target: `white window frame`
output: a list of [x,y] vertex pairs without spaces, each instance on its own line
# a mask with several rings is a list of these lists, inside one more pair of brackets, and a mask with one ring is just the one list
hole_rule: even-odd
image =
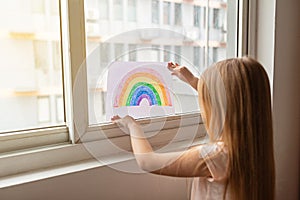
[[[15,182],[6,182],[7,179],[18,174],[22,174],[40,170],[44,168],[52,168],[95,159],[87,151],[82,142],[95,142],[104,143],[108,139],[117,143],[124,147],[124,149],[130,151],[131,149],[127,136],[114,124],[96,125],[90,126],[88,118],[88,98],[86,68],[82,63],[84,63],[86,56],[84,5],[84,0],[61,0],[62,19],[61,23],[68,24],[62,31],[62,41],[69,41],[67,45],[62,46],[64,52],[63,56],[64,90],[66,126],[54,127],[40,129],[21,131],[0,135],[0,152],[11,151],[15,151],[13,153],[0,156],[0,187],[3,187],[15,184]],[[163,146],[169,142],[176,134],[179,129],[189,132],[190,128],[194,128],[198,127],[197,134],[194,140],[194,145],[202,141],[205,135],[204,126],[199,112],[191,114],[182,114],[170,117],[164,117],[149,119],[139,120],[144,127],[150,122],[155,125],[145,129],[145,133],[156,131],[155,124],[159,124],[165,122],[164,128],[160,130],[160,134],[149,141],[155,147]],[[253,34],[255,26],[254,13],[255,1],[243,0],[237,7],[231,9],[238,9],[239,17],[244,20],[239,20],[236,30],[246,36],[237,38],[237,44],[231,48],[235,48],[236,55],[226,55],[229,57],[241,56],[249,53],[249,49],[255,49],[255,34]],[[176,150],[183,148],[191,135],[186,134],[176,138],[175,142]],[[109,148],[107,149],[103,148],[104,155],[114,157],[121,154]],[[231,12],[234,14],[228,14],[229,21],[237,18],[236,12]],[[233,4],[234,0],[228,0],[228,10]],[[228,42],[232,42],[234,39],[228,32]],[[81,94],[80,97],[73,98],[74,93]],[[235,26],[228,22],[229,29]],[[75,83],[80,79],[80,87]],[[24,179],[17,183],[29,181]],[[249,8],[252,8],[249,14],[247,14]],[[99,135],[99,129],[103,131]],[[83,136],[79,141],[79,135]],[[255,51],[250,53],[255,55]],[[66,87],[68,84],[72,88]]]

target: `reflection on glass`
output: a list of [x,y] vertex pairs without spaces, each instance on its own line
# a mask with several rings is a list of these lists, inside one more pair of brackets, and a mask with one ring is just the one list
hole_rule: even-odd
[[[0,58],[1,62],[0,71],[0,131],[8,131],[49,126],[59,125],[64,123],[64,110],[62,105],[56,110],[56,103],[63,105],[63,98],[57,100],[56,96],[63,96],[62,76],[61,47],[59,5],[59,0],[10,0],[8,1],[1,1],[0,12],[0,18],[5,20],[1,20],[0,27],[0,41],[1,45],[0,52]],[[60,116],[61,120],[57,120],[55,116]]]

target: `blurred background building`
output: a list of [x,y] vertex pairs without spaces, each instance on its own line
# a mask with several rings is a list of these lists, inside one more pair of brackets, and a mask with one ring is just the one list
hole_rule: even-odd
[[[227,0],[85,0],[85,20],[87,55],[87,61],[93,60],[92,64],[88,64],[88,79],[90,124],[103,122],[105,118],[106,72],[109,63],[116,60],[121,61],[155,61],[166,62],[171,60],[187,66],[196,74],[200,74],[205,68],[214,62],[226,58],[227,38]],[[1,60],[0,73],[0,131],[8,131],[14,129],[25,129],[46,126],[60,125],[65,123],[63,92],[62,51],[61,45],[65,44],[61,39],[61,26],[67,26],[60,23],[60,0],[12,0],[8,1],[0,0],[0,56]],[[174,79],[173,89],[177,113],[198,111],[197,94],[186,85]]]

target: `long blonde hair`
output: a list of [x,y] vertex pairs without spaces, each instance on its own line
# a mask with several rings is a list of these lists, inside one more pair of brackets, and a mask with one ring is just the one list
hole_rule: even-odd
[[273,134],[270,87],[268,77],[262,65],[252,58],[244,57],[240,58],[228,59],[217,63],[203,73],[198,84],[199,102],[203,110],[203,116],[207,130],[211,141],[223,141],[228,150],[229,162],[228,178],[225,192],[230,191],[231,200],[270,200],[274,199],[275,176],[273,146]]

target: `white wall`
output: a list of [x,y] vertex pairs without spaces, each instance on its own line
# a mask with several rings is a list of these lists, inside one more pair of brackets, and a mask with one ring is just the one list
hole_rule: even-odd
[[165,177],[147,174],[130,174],[117,171],[108,167],[103,167],[66,175],[26,184],[12,187],[0,190],[0,200],[49,200],[47,199],[56,200],[128,200],[161,200],[183,200],[187,199],[186,189],[187,189],[186,179]]

